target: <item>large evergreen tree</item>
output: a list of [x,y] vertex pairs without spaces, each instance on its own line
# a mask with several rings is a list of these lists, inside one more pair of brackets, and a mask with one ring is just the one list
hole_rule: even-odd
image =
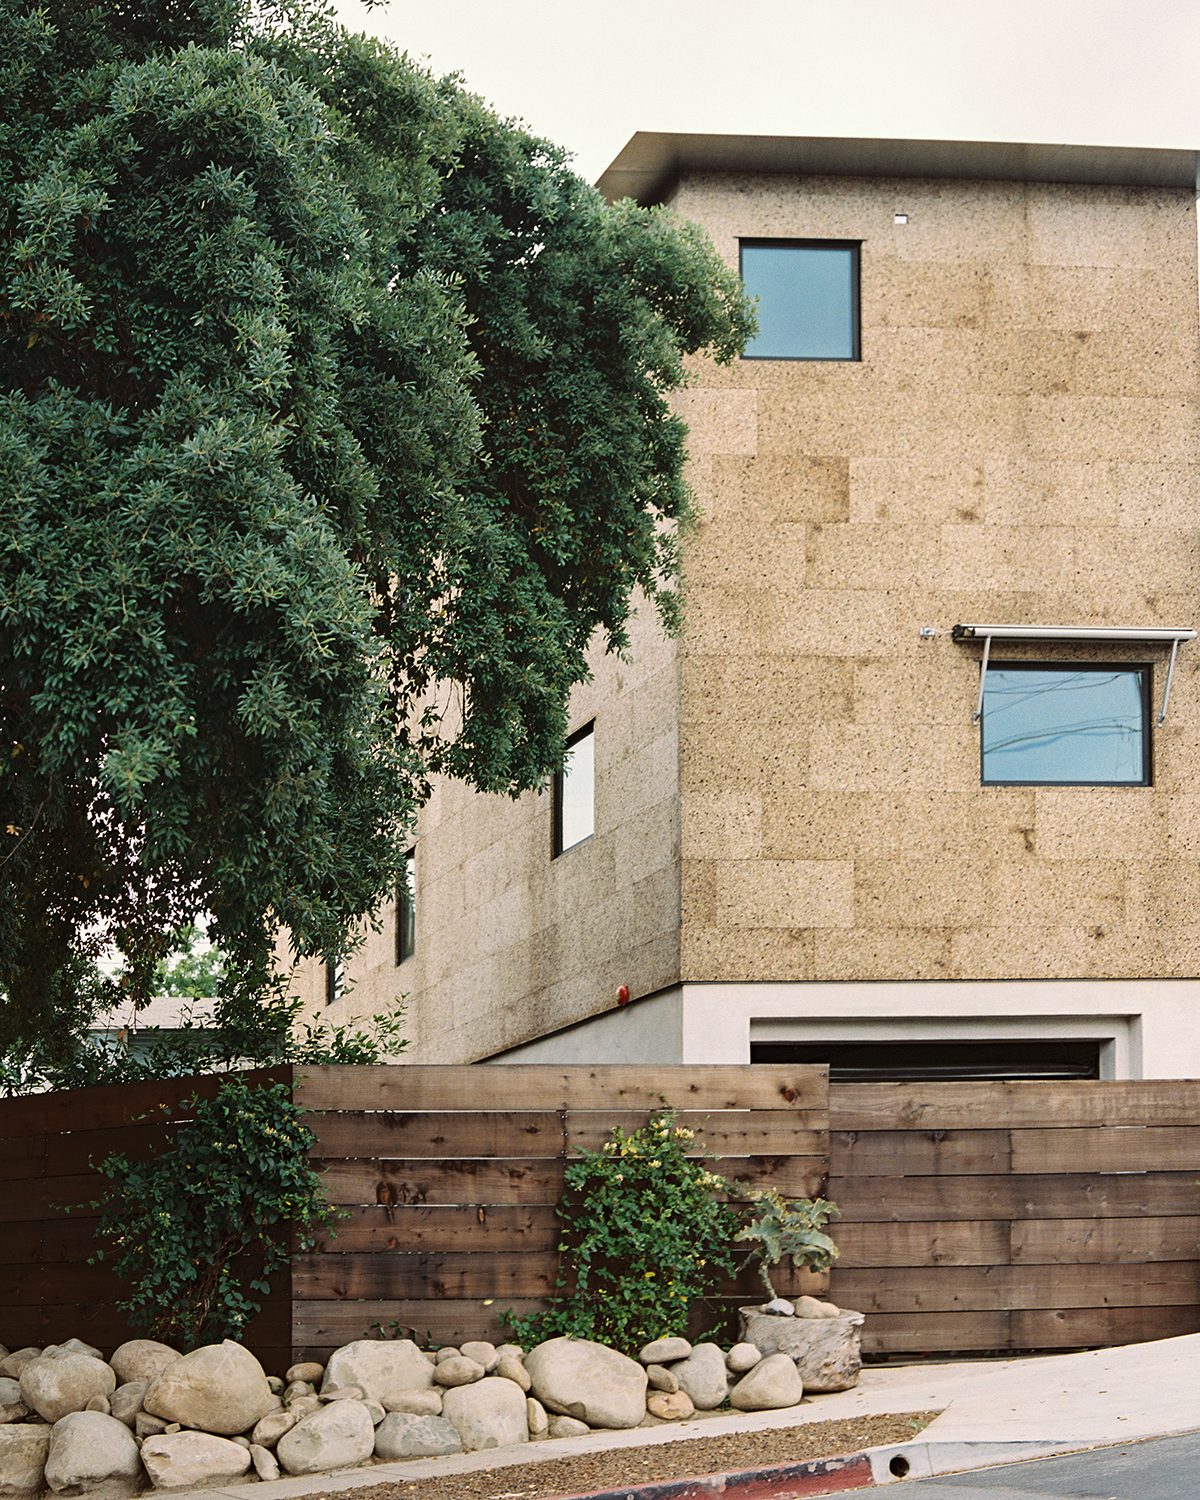
[[254,995],[281,923],[301,952],[330,952],[389,889],[430,768],[513,794],[540,783],[561,758],[568,691],[586,675],[585,647],[598,628],[619,649],[636,589],[673,619],[673,523],[686,514],[682,428],[665,403],[691,353],[733,358],[750,325],[742,290],[698,230],[661,211],[606,205],[551,146],[502,121],[451,80],[436,81],[378,42],[345,34],[320,10],[255,8],[244,0],[0,0],[0,906],[0,1044],[71,1030],[94,998],[81,979],[95,950],[116,942],[135,998],[146,994],[171,934],[205,911],[227,956],[229,1001]]

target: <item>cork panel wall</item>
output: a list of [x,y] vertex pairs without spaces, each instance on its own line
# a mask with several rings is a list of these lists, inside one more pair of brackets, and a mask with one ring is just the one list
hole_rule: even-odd
[[[630,661],[593,651],[594,678],[572,695],[570,730],[594,723],[595,829],[593,836],[552,858],[552,791],[518,797],[482,796],[457,783],[438,779],[416,829],[416,941],[413,955],[396,964],[394,908],[381,912],[381,928],[346,965],[350,992],[322,1013],[335,1025],[351,1015],[370,1015],[397,994],[406,996],[407,1060],[423,1063],[470,1063],[615,1006],[617,988],[627,984],[634,999],[679,980],[678,645],[664,636],[652,609],[643,606],[633,624]],[[310,966],[299,978],[317,1010],[325,998]]]
[[[745,360],[728,370],[700,369],[689,413],[702,521],[687,553],[688,621],[681,664],[682,970],[685,981],[1184,977],[1199,972],[1200,649],[1181,647],[1167,723],[1153,732],[1153,784],[1147,787],[981,786],[976,704],[981,651],[949,639],[956,621],[1097,625],[1195,625],[1200,578],[1196,221],[1191,193],[1068,185],[694,176],[682,180],[674,206],[706,227],[731,265],[741,238],[816,238],[861,243],[861,361]],[[992,660],[1150,662],[1156,716],[1170,647],[995,643]]]

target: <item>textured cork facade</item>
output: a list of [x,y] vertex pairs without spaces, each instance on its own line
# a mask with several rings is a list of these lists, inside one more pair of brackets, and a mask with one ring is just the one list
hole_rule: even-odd
[[[728,370],[700,364],[678,407],[690,424],[691,479],[702,516],[685,552],[686,634],[670,642],[643,616],[631,664],[604,660],[573,702],[572,727],[595,725],[595,833],[552,859],[550,793],[510,802],[440,785],[418,829],[416,949],[397,966],[389,920],[355,963],[359,988],[330,1017],[409,992],[413,1060],[745,1061],[760,1043],[1091,1039],[1107,1076],[1195,1076],[1200,1068],[1200,682],[1200,642],[1178,645],[1167,718],[1158,724],[1172,642],[1112,638],[991,642],[990,666],[1138,667],[1148,703],[1141,784],[983,784],[978,706],[982,645],[951,638],[960,621],[1108,629],[1194,626],[1200,613],[1200,400],[1195,190],[1168,153],[1091,153],[1072,180],[1052,180],[1036,158],[1015,169],[968,145],[948,167],[933,149],[859,142],[850,170],[780,170],[761,146],[722,139],[674,166],[650,191],[705,227],[732,266],[744,241],[857,246],[859,358],[749,357]],[[637,1003],[614,1009],[621,984]]]

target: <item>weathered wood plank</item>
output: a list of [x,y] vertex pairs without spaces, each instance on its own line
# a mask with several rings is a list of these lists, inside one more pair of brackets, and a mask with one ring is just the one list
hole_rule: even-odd
[[1010,1229],[1008,1220],[958,1221],[935,1221],[913,1223],[834,1223],[830,1230],[840,1251],[835,1277],[850,1268],[963,1265],[997,1265],[1009,1262]]
[[[614,1111],[610,1113],[531,1111],[480,1111],[445,1112],[347,1111],[309,1116],[307,1122],[317,1138],[312,1158],[552,1158],[582,1150],[598,1150],[610,1139],[613,1127],[629,1134],[647,1124],[650,1111]],[[775,1110],[758,1112],[681,1111],[677,1126],[693,1131],[698,1143],[691,1155],[730,1156],[794,1154],[824,1155],[829,1145],[826,1132],[797,1126],[796,1112]]]
[[1013,1349],[1041,1349],[1110,1346],[1151,1341],[1200,1332],[1200,1309],[1193,1300],[1177,1306],[1113,1307],[1014,1311],[1011,1316],[1010,1335]]
[[[557,1204],[563,1194],[563,1160],[461,1160],[453,1161],[418,1160],[398,1161],[331,1161],[322,1177],[327,1201],[341,1205],[446,1205]],[[786,1196],[813,1196],[823,1182],[823,1158],[800,1157],[721,1158],[712,1169],[721,1175],[757,1187],[772,1186]]]
[[[866,1354],[929,1353],[1005,1350],[1015,1347],[1010,1341],[1010,1314],[1006,1312],[944,1312],[924,1311],[919,1313],[874,1314],[866,1320],[862,1330],[862,1350]],[[841,1301],[836,1292],[832,1292],[833,1300]]]
[[1197,1202],[1196,1173],[1150,1173],[1080,1176],[940,1177],[831,1179],[827,1195],[837,1202],[847,1222],[917,1222],[929,1220],[961,1220],[1104,1217],[1124,1218],[1194,1216]]
[[28,1262],[43,1262],[51,1263],[86,1260],[97,1248],[96,1218],[87,1219],[73,1215],[68,1218],[46,1221],[19,1221],[7,1224],[0,1238],[0,1287],[4,1280],[4,1267]]
[[1016,1173],[1107,1173],[1182,1170],[1193,1171],[1200,1169],[1200,1126],[1111,1126],[1097,1127],[1012,1130],[1012,1171]]
[[46,1179],[42,1178],[28,1179],[20,1184],[19,1190],[0,1194],[0,1223],[23,1221],[33,1218],[56,1219],[66,1216],[68,1208],[73,1216],[85,1217],[91,1214],[90,1208],[83,1206],[98,1196],[106,1180],[93,1172],[85,1175]]
[[1120,1263],[1138,1265],[1164,1261],[1195,1261],[1200,1243],[1200,1216],[1164,1218],[1087,1218],[1014,1221],[1011,1230],[1011,1260],[1013,1264],[1111,1265]]
[[1129,1125],[1192,1125],[1200,1123],[1200,1080],[1179,1080],[1089,1081],[989,1083],[981,1082],[913,1084],[837,1084],[830,1087],[830,1131],[999,1129],[1023,1127]]
[[926,1268],[836,1269],[833,1280],[835,1299],[866,1314],[969,1311],[998,1312],[1020,1309],[1127,1307],[1147,1308],[1162,1305],[1179,1305],[1200,1294],[1200,1267],[1196,1263],[1169,1262],[1140,1267],[1108,1266],[1100,1277],[1092,1266],[1034,1265],[983,1267],[942,1266],[932,1271]]
[[[521,1064],[490,1067],[483,1078],[480,1066],[397,1065],[374,1068],[348,1067],[307,1067],[297,1072],[292,1094],[297,1104],[310,1110],[456,1110],[468,1099],[486,1099],[487,1107],[517,1110],[650,1110],[666,1104],[677,1109],[785,1109],[827,1112],[828,1070],[822,1066],[732,1065],[693,1065],[673,1067],[608,1065],[567,1067]],[[825,1120],[811,1122],[819,1129]]]
[[832,1176],[853,1176],[859,1174],[877,1176],[974,1175],[1002,1174],[1011,1171],[1009,1130],[959,1130],[834,1131],[830,1136],[830,1167]]
[[532,1252],[556,1249],[563,1225],[552,1205],[462,1206],[429,1207],[406,1205],[389,1208],[378,1204],[349,1209],[350,1218],[338,1220],[333,1231],[317,1232],[314,1251],[328,1253],[403,1251],[488,1251],[512,1248]]

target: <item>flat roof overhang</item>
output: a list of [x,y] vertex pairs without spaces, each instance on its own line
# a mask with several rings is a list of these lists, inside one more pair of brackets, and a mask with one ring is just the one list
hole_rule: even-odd
[[597,181],[598,188],[611,201],[628,197],[644,205],[662,202],[685,172],[771,173],[807,176],[897,177],[1068,183],[1199,190],[1200,159],[1196,150],[1050,144],[637,132]]

